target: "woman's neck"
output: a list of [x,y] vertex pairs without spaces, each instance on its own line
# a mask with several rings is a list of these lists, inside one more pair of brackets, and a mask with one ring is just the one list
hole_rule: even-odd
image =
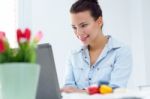
[[102,35],[97,36],[97,38],[90,44],[89,45],[89,49],[92,51],[99,50],[104,48],[106,43],[107,43],[108,40],[107,37],[102,34]]

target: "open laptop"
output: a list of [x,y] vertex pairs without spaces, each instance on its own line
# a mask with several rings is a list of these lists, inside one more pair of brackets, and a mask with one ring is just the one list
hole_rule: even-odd
[[45,44],[40,44],[37,48],[37,63],[40,64],[41,67],[40,72],[39,81],[37,91],[36,99],[61,99],[61,95],[59,87],[57,75],[55,66],[53,54],[51,45],[47,43]]

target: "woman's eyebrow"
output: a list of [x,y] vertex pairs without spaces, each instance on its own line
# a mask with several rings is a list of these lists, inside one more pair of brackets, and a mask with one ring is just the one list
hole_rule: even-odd
[[86,22],[82,22],[78,25],[82,25],[87,23]]
[[[80,22],[82,23],[78,24],[79,25],[87,24],[87,22]],[[72,24],[71,26],[74,27],[76,26]]]
[[73,27],[75,27],[75,25],[70,25]]

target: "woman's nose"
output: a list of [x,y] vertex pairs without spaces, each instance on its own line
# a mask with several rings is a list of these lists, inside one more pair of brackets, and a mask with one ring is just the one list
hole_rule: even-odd
[[76,32],[77,35],[82,35],[83,34],[83,30],[79,28],[78,28]]

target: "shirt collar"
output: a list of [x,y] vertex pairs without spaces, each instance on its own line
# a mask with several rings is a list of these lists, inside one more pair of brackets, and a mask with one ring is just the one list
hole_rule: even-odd
[[117,49],[121,47],[122,45],[122,43],[121,43],[111,36],[109,35],[106,36],[109,38],[107,45],[108,49],[108,50]]
[[[108,38],[109,39],[107,45],[106,45],[108,49],[109,52],[110,50],[120,48],[122,45],[122,43],[121,43],[114,38],[110,35],[106,35]],[[77,53],[83,51],[83,50],[87,50],[88,47],[84,45],[83,45],[78,48],[76,50]]]

